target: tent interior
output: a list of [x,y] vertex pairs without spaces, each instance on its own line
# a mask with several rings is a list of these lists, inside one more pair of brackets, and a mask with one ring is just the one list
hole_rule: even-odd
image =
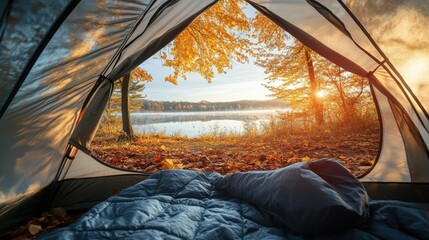
[[[190,1],[186,0],[141,0],[99,1],[57,0],[39,1],[9,0],[0,3],[0,75],[0,155],[0,232],[4,233],[49,208],[60,207],[70,210],[88,209],[124,189],[150,177],[151,173],[122,169],[107,164],[93,156],[90,146],[112,93],[115,82],[148,59],[173,40],[199,15],[218,2],[213,0]],[[309,0],[305,1],[245,0],[248,4],[270,19],[310,49],[349,72],[367,78],[380,120],[380,144],[375,164],[359,179],[371,199],[429,203],[429,116],[429,99],[427,95],[429,67],[429,30],[425,27],[429,21],[429,3],[421,0],[397,1]]]

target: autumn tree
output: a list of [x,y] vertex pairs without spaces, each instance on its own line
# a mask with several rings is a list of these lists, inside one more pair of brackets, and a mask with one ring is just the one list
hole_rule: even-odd
[[[257,57],[256,64],[264,68],[268,76],[269,84],[265,85],[272,93],[274,97],[287,100],[290,106],[295,110],[312,112],[314,117],[319,125],[325,121],[325,113],[335,111],[337,121],[350,122],[357,123],[360,119],[360,110],[365,108],[363,103],[367,103],[371,101],[371,96],[367,79],[348,72],[319,55],[314,52],[287,33],[270,20],[258,12],[252,22],[252,26],[254,29],[253,38],[257,40],[253,54]],[[370,104],[370,108],[374,109],[374,105]]]
[[243,1],[221,0],[197,18],[170,44],[161,52],[161,57],[164,61],[164,66],[173,68],[173,73],[165,77],[166,81],[177,84],[178,78],[186,79],[188,73],[198,73],[210,83],[214,77],[215,72],[221,74],[226,73],[226,70],[231,69],[234,61],[241,63],[248,61],[249,40],[245,33],[250,30],[250,24],[246,16],[243,11]]
[[149,82],[153,80],[153,78],[148,72],[143,69],[138,67],[136,68],[130,73],[126,75],[115,83],[115,84],[112,96],[109,102],[109,106],[107,112],[108,115],[119,111],[119,107],[121,108],[122,130],[122,134],[119,139],[131,139],[135,138],[134,132],[131,123],[130,112],[141,109],[143,103],[142,99],[144,98],[143,91],[145,87],[144,82]]
[[[163,65],[173,69],[173,73],[165,77],[166,81],[177,84],[179,78],[186,79],[187,73],[198,73],[210,83],[214,77],[215,72],[221,74],[232,68],[232,62],[238,62],[243,63],[248,61],[249,40],[247,36],[242,33],[250,30],[250,24],[242,9],[244,1],[221,0],[199,16],[172,42],[160,51],[160,56],[163,61]],[[126,138],[133,138],[134,135],[132,129],[129,112],[135,108],[142,107],[132,103],[133,93],[138,99],[143,89],[138,87],[137,83],[143,81],[152,80],[152,76],[142,69],[132,72],[131,76],[126,76],[118,82],[110,102],[110,108],[108,113],[114,111],[115,107],[122,105],[123,132]],[[122,88],[122,98],[119,93]],[[138,76],[137,72],[143,73]]]
[[265,69],[265,72],[268,76],[269,83],[280,83],[273,85],[266,85],[267,88],[273,92],[273,96],[279,99],[283,99],[288,100],[289,105],[293,108],[312,112],[316,120],[319,125],[323,124],[324,116],[323,104],[318,94],[323,84],[316,71],[317,63],[322,59],[311,50],[302,44],[270,20],[260,13],[257,13],[252,21],[252,26],[254,29],[252,36],[256,41],[254,48],[253,54],[257,59],[255,63]]
[[371,101],[371,94],[367,79],[363,77],[353,74],[332,63],[325,61],[323,66],[320,70],[326,82],[326,90],[330,89],[329,94],[331,96],[329,100],[337,105],[340,116],[340,120],[345,122],[352,123],[360,122],[361,114],[359,109],[363,109],[370,99]]

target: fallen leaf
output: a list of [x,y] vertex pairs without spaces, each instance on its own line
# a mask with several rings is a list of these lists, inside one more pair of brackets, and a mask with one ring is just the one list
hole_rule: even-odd
[[28,228],[28,230],[33,236],[38,234],[41,230],[42,232],[42,227],[39,225],[30,224]]
[[168,169],[173,169],[175,168],[175,164],[173,160],[174,159],[170,159],[166,158],[164,161],[163,165],[162,165],[161,169],[165,170]]

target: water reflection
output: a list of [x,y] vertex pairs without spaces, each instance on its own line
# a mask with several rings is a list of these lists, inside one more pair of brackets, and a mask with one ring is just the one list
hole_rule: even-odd
[[261,130],[263,123],[269,121],[271,117],[273,117],[287,110],[250,110],[248,111],[224,111],[202,112],[172,112],[152,113],[148,112],[142,113],[135,113],[131,114],[132,119],[135,130],[140,133],[163,133],[170,136],[178,134],[192,138],[210,134],[244,134],[246,129],[250,126],[255,130]]

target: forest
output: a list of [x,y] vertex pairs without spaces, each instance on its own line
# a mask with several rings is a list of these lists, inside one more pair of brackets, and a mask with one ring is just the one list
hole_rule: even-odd
[[216,102],[202,101],[198,102],[168,101],[160,101],[142,100],[141,104],[140,102],[141,107],[138,111],[167,111],[171,112],[178,111],[221,111],[244,110],[249,110],[272,109],[283,109],[287,107],[283,101],[277,100],[246,100],[227,102]]

